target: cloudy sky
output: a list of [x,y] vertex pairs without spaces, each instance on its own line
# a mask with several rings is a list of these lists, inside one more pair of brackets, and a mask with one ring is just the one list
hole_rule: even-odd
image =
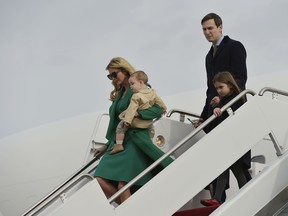
[[204,88],[206,83],[205,77],[204,58],[210,46],[203,35],[200,22],[204,15],[210,12],[218,13],[223,18],[224,34],[242,42],[246,47],[248,54],[248,72],[250,77],[287,69],[288,53],[287,30],[286,23],[288,19],[288,0],[244,0],[240,1],[222,0],[215,1],[181,0],[123,0],[119,1],[111,0],[49,0],[44,1],[30,0],[0,0],[0,138],[33,127],[77,115],[108,109],[110,103],[108,97],[111,87],[105,68],[111,58],[121,56],[127,59],[135,68],[146,71],[150,78],[150,84],[157,89],[158,93],[162,96],[195,89]]

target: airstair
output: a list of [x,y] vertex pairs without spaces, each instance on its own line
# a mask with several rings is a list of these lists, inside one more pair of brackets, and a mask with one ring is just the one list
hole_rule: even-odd
[[[251,90],[245,90],[233,100],[222,108],[222,111],[228,111],[229,117],[207,135],[205,135],[202,129],[217,117],[212,116],[196,129],[183,121],[186,115],[197,117],[197,115],[182,111],[176,110],[180,115],[180,121],[163,118],[156,123],[156,139],[160,135],[162,143],[166,144],[166,150],[160,142],[159,146],[167,153],[160,158],[110,198],[106,198],[98,183],[91,175],[98,162],[97,158],[92,159],[89,163],[37,204],[25,212],[21,216],[36,215],[62,216],[71,215],[99,215],[103,216],[152,215],[165,216],[174,214],[180,216],[184,205],[189,202],[193,203],[206,186],[244,154],[251,149],[256,149],[254,153],[256,163],[258,158],[272,158],[256,171],[253,179],[227,199],[224,203],[209,215],[234,216],[241,215],[284,215],[288,205],[288,156],[287,152],[288,136],[288,102],[287,98],[288,93],[277,89],[266,87],[257,94]],[[114,203],[115,199],[124,191],[156,166],[169,155],[175,156],[175,161],[163,170],[119,206]],[[242,98],[245,94],[249,100],[235,112],[228,108],[236,101]],[[191,215],[188,210],[184,210],[182,215]]]

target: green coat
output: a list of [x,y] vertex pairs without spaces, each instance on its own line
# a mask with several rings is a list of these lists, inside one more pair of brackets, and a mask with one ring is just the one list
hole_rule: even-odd
[[[112,104],[109,110],[110,119],[106,135],[108,147],[106,152],[103,156],[94,174],[95,177],[101,177],[105,179],[111,180],[116,183],[120,181],[127,182],[131,181],[135,177],[144,170],[156,160],[164,154],[158,147],[153,144],[149,134],[149,129],[130,128],[125,134],[124,145],[124,151],[119,152],[111,155],[110,153],[116,141],[116,128],[120,120],[117,116],[128,107],[133,93],[130,87],[123,98],[121,98],[123,92],[121,90],[116,99]],[[162,117],[162,109],[157,105],[155,105],[149,109],[138,111],[143,119],[152,119]],[[144,184],[153,177],[152,173],[149,173],[135,184],[139,186]],[[165,167],[173,161],[170,157],[160,164]]]

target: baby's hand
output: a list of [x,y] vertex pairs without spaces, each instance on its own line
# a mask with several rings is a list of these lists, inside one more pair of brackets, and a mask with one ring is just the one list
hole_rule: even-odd
[[213,111],[214,115],[218,117],[222,115],[221,109],[219,108],[215,108]]
[[131,126],[130,125],[128,122],[124,122],[124,126],[127,127]]

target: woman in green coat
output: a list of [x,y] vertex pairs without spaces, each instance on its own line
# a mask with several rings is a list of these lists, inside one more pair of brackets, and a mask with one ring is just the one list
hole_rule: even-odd
[[[112,103],[109,110],[110,119],[106,135],[107,143],[107,149],[102,149],[100,153],[105,153],[101,159],[94,175],[107,197],[110,197],[150,165],[154,161],[161,157],[164,153],[157,147],[153,144],[149,134],[149,129],[145,129],[131,128],[126,132],[124,141],[125,145],[125,150],[115,154],[110,154],[116,141],[116,128],[120,120],[118,116],[122,111],[126,110],[129,105],[133,92],[129,86],[128,80],[131,74],[135,72],[135,69],[124,59],[120,57],[117,57],[112,59],[106,68],[109,73],[107,77],[112,80],[112,84],[114,88],[110,95],[110,99]],[[138,111],[139,117],[146,119],[153,119],[161,117],[163,113],[160,107],[156,103],[154,106],[148,109]],[[153,177],[153,173],[149,173],[138,181],[136,183],[131,189],[133,190],[142,186]],[[129,188],[115,201],[119,204],[128,198],[132,194]],[[161,167],[165,167],[173,161],[171,158],[168,158],[161,163]]]

